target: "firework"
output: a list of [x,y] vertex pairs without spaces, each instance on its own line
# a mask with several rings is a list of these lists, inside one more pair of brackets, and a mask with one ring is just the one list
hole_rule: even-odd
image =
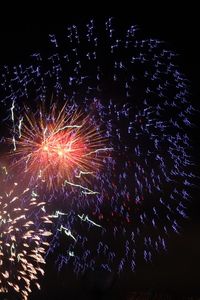
[[[28,188],[27,188],[21,192],[17,182],[10,184],[9,181],[3,175],[0,179],[1,190],[0,195],[0,229],[1,227],[0,242],[0,292],[9,292],[14,290],[16,293],[20,293],[22,299],[26,300],[31,292],[32,285],[35,285],[40,288],[38,281],[39,277],[44,274],[43,264],[45,264],[44,257],[45,251],[49,245],[45,239],[52,233],[44,229],[44,224],[52,223],[42,209],[41,210],[43,203],[38,200],[36,194]],[[35,225],[33,218],[37,213],[37,221],[40,225],[40,227]]]
[[21,122],[19,128],[18,137],[9,141],[13,144],[14,150],[11,155],[18,162],[13,165],[21,167],[30,177],[39,178],[49,187],[56,186],[65,182],[70,183],[75,180],[80,183],[85,180],[89,181],[90,176],[94,176],[101,167],[103,158],[107,155],[110,149],[106,147],[106,139],[102,135],[100,127],[92,123],[92,117],[88,116],[84,117],[83,113],[68,107],[66,103],[59,111],[55,104],[52,104],[49,114],[42,107],[34,114],[30,113],[26,113]]
[[[21,64],[12,68],[4,67],[2,72],[1,93],[1,101],[9,113],[7,117],[15,129],[12,137],[14,153],[19,151],[31,172],[35,167],[37,162],[41,171],[64,180],[65,184],[51,194],[44,195],[44,201],[49,203],[47,207],[55,221],[54,232],[47,255],[54,251],[59,254],[57,261],[59,268],[68,263],[75,273],[83,273],[88,269],[100,268],[109,271],[115,269],[119,274],[127,267],[134,271],[138,261],[152,261],[154,254],[167,249],[167,243],[170,233],[179,233],[181,229],[181,222],[187,218],[187,206],[190,199],[190,190],[195,176],[191,168],[192,163],[188,127],[192,127],[191,116],[196,112],[189,100],[190,93],[187,80],[176,64],[176,53],[168,48],[162,41],[144,36],[135,24],[125,29],[112,18],[107,18],[102,28],[92,19],[85,25],[78,26],[74,25],[68,26],[63,35],[49,35],[50,43],[47,57],[40,53],[32,53],[29,65]],[[39,126],[40,115],[35,122],[27,119],[24,126],[25,133],[20,133],[21,121],[14,116],[23,110],[24,100],[47,106],[49,96],[54,95],[56,106],[61,106],[68,100],[69,107],[81,110],[83,118],[76,115],[69,119],[69,125],[83,125],[79,128],[68,128],[57,131],[68,124],[64,121],[59,127],[46,122],[47,118],[44,114]],[[96,162],[96,150],[102,148],[101,136],[91,133],[95,137],[90,140],[90,128],[100,129],[106,139],[106,148],[112,149],[111,153]],[[67,159],[63,159],[63,141],[74,141],[78,148],[77,155],[68,153],[64,155]],[[96,171],[96,177],[91,179],[91,187],[85,186],[73,179],[88,175],[84,173]],[[39,147],[35,144],[21,147],[20,143],[16,142],[21,134],[23,143],[31,137],[41,136]],[[50,156],[54,157],[52,166],[45,162]],[[26,158],[29,153],[35,153],[32,157],[32,163]],[[92,121],[92,127],[88,126],[88,114]],[[68,173],[63,175],[64,170],[60,165],[61,161]],[[71,130],[77,134],[71,139]],[[80,168],[78,173],[74,173],[76,167]],[[90,142],[86,143],[85,132]],[[107,167],[99,168],[102,162]],[[46,130],[47,140],[43,135]],[[86,153],[93,154],[87,157]]]

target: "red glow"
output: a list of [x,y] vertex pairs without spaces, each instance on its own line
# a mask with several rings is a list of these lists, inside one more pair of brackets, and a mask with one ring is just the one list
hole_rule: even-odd
[[80,136],[76,136],[76,134],[70,134],[70,132],[62,132],[52,135],[43,142],[39,147],[39,155],[40,159],[44,165],[49,164],[54,167],[59,167],[61,165],[65,166],[66,171],[70,169],[75,167],[78,162],[82,160],[84,156],[87,152],[87,148],[86,141],[84,144],[84,139]]
[[41,109],[38,112],[37,116],[34,114],[25,115],[21,131],[21,137],[16,140],[16,150],[12,153],[17,159],[16,165],[25,164],[26,176],[29,175],[37,179],[38,177],[45,181],[49,187],[64,183],[65,180],[70,181],[77,180],[81,181],[84,180],[88,181],[88,176],[82,176],[85,173],[92,175],[101,168],[103,159],[107,155],[106,151],[98,151],[105,147],[105,139],[101,136],[102,132],[91,123],[89,115],[85,117],[82,113],[75,111],[69,115],[66,112],[66,105],[60,110],[56,110],[56,106],[54,105],[49,113]]

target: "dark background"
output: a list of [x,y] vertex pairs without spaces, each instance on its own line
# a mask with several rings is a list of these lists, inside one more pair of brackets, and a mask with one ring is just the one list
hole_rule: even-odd
[[[174,294],[176,299],[180,299],[181,295],[200,295],[200,203],[200,190],[198,180],[196,180],[197,185],[192,194],[192,201],[189,208],[190,218],[183,228],[181,235],[173,238],[169,240],[168,253],[157,256],[152,264],[147,264],[140,268],[135,274],[125,273],[118,277],[113,274],[108,275],[96,272],[92,274],[89,273],[78,279],[66,269],[60,274],[55,272],[54,265],[49,264],[47,269],[45,278],[41,282],[42,288],[41,292],[36,291],[31,295],[30,299],[71,299],[126,299],[134,291],[160,291]],[[175,11],[173,7],[168,11],[165,10],[165,6],[158,11],[154,10],[150,12],[148,8],[137,12],[132,9],[132,16],[126,14],[119,17],[123,26],[127,23],[127,19],[133,23],[138,24],[143,32],[149,36],[165,40],[170,47],[180,54],[179,61],[182,70],[190,81],[191,89],[191,101],[196,107],[200,108],[200,78],[199,74],[200,60],[200,48],[198,44],[200,43],[200,23],[198,13],[195,8],[191,9],[187,8]],[[48,15],[38,20],[37,17],[24,20],[24,19],[8,19],[0,23],[0,65],[5,64],[17,63],[25,60],[27,56],[35,51],[43,49],[47,43],[47,34],[57,32],[68,24],[73,23],[85,22],[88,18],[81,16],[66,16],[52,18]],[[200,117],[197,116],[194,121],[197,126],[193,129],[193,133],[194,158],[197,163],[196,170],[199,175],[200,159],[199,125]]]

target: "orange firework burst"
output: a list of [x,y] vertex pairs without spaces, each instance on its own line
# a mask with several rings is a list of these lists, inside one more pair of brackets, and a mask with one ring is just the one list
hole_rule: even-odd
[[[51,223],[50,219],[43,208],[44,202],[39,201],[37,194],[28,188],[21,190],[17,182],[12,183],[9,189],[8,188],[9,183],[0,173],[0,184],[1,188],[0,195],[0,227],[1,231],[0,238],[0,292],[9,292],[14,291],[21,294],[22,300],[27,300],[33,285],[35,285],[40,288],[38,281],[39,277],[44,274],[43,265],[45,262],[44,257],[49,244],[47,243],[46,238],[51,235],[51,232],[46,230],[44,227]],[[32,217],[32,215],[37,216],[34,223]]]
[[84,117],[83,113],[77,110],[71,114],[67,109],[66,103],[59,112],[56,107],[55,103],[51,108],[48,114],[41,107],[35,115],[26,113],[20,124],[18,137],[12,139],[14,146],[14,151],[11,153],[16,157],[16,161],[15,165],[23,165],[26,173],[28,173],[35,178],[41,178],[50,187],[64,183],[64,181],[71,182],[75,178],[88,180],[88,174],[94,175],[101,167],[103,159],[107,154],[106,139],[102,136],[102,132],[98,126],[94,124],[94,120],[89,116]]

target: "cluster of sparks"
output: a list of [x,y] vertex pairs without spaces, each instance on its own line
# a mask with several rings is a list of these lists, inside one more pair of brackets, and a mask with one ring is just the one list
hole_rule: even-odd
[[[43,212],[48,213],[53,221],[53,234],[46,256],[50,256],[52,252],[57,253],[57,263],[60,270],[65,263],[69,265],[77,275],[89,269],[94,271],[96,267],[110,272],[114,269],[119,275],[126,267],[135,272],[137,260],[151,262],[156,253],[167,249],[167,240],[171,232],[180,233],[182,221],[187,218],[187,204],[190,199],[190,191],[195,176],[192,170],[191,148],[187,128],[192,126],[191,117],[196,111],[188,100],[190,95],[187,80],[175,63],[176,53],[166,48],[164,43],[159,40],[141,36],[138,27],[134,25],[122,32],[112,18],[108,18],[99,33],[94,20],[90,20],[84,28],[71,24],[64,33],[63,40],[69,45],[65,50],[59,48],[60,42],[54,34],[49,35],[51,50],[51,54],[47,57],[39,53],[32,54],[28,65],[19,64],[11,68],[3,67],[1,82],[1,101],[9,112],[7,119],[12,122],[12,165],[21,168],[30,181],[37,182],[39,177],[51,191],[43,195]],[[42,106],[33,114],[30,108],[24,108],[24,99],[34,101]],[[49,111],[44,109],[49,101],[49,94],[54,95],[55,100]],[[64,238],[65,244],[64,250],[58,247]]]
[[[40,178],[50,188],[68,183],[71,184],[75,178],[80,182],[89,180],[87,175],[94,175],[101,167],[103,157],[112,149],[106,148],[106,139],[102,137],[100,128],[93,125],[89,116],[83,118],[83,114],[77,111],[67,110],[66,103],[59,111],[53,103],[49,115],[45,110],[40,108],[35,114],[28,113],[20,120],[18,136],[11,139],[13,146],[12,156],[14,156],[16,162],[14,166],[20,166],[25,170],[26,178],[28,173],[30,178]],[[14,104],[11,108],[12,114],[12,119],[14,122]]]
[[38,222],[43,225],[52,223],[51,222],[47,215],[39,208],[45,204],[35,197],[33,191],[32,193],[28,187],[20,193],[17,181],[13,183],[9,190],[7,190],[8,183],[7,180],[1,178],[0,183],[1,187],[0,198],[0,265],[1,272],[0,285],[0,292],[8,292],[12,290],[21,294],[22,299],[27,300],[33,284],[40,288],[40,284],[38,282],[40,276],[44,275],[43,264],[45,264],[44,256],[45,252],[48,247],[48,243],[45,239],[52,234],[42,226],[39,229],[34,223],[32,216],[33,211],[37,211]]

